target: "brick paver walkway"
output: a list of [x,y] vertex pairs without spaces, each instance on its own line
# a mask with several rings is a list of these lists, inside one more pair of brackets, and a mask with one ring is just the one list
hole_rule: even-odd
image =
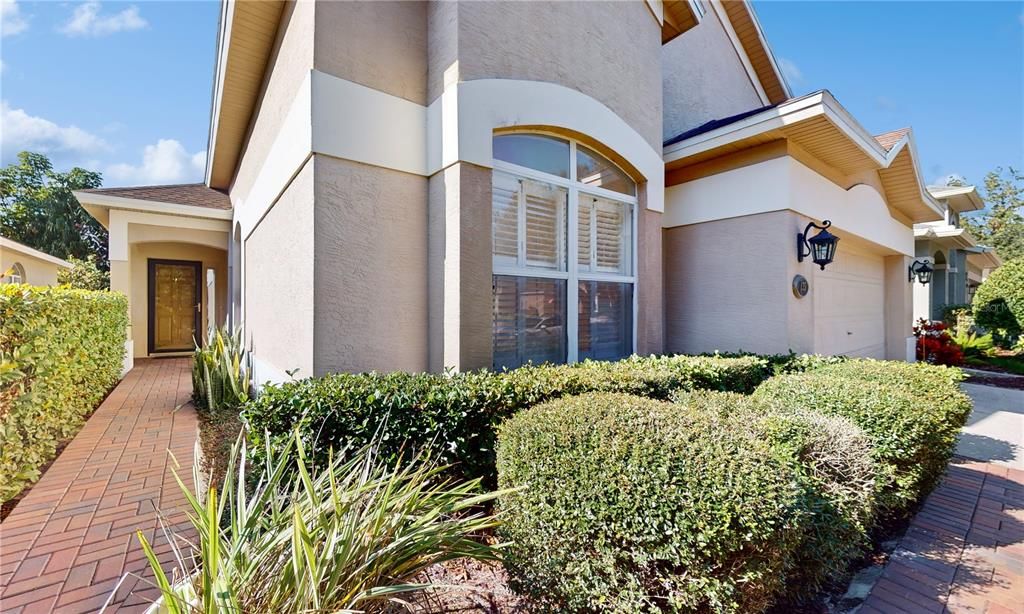
[[993,463],[959,460],[951,464],[944,482],[930,495],[922,509],[915,517],[879,580],[861,607],[859,614],[935,612],[997,614],[1024,612],[1024,471]]
[[195,411],[189,401],[191,390],[189,359],[137,360],[136,365],[89,419],[85,426],[0,526],[0,610],[6,614],[37,612],[95,612],[106,606],[105,611],[143,611],[158,594],[149,582],[139,579],[152,577],[134,531],[143,529],[168,569],[173,553],[163,536],[155,510],[159,509],[173,523],[181,523],[184,498],[171,472],[170,451],[181,465],[177,472],[191,485],[191,469],[197,426]]

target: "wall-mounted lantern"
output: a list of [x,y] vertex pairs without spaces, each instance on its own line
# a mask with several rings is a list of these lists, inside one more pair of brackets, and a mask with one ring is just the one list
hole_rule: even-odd
[[933,268],[928,261],[916,261],[909,267],[908,276],[908,281],[913,282],[915,276],[922,285],[927,285],[931,280],[934,269]]
[[[806,256],[811,256],[813,263],[819,265],[822,270],[834,260],[836,245],[839,239],[827,230],[831,225],[831,221],[825,219],[820,226],[812,222],[808,224],[803,233],[798,233],[798,262],[802,262]],[[808,238],[807,235],[812,227],[820,230],[814,237]]]

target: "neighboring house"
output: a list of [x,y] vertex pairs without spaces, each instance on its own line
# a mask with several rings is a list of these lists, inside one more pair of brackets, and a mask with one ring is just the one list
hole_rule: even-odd
[[0,283],[19,283],[37,286],[50,286],[57,285],[58,271],[62,269],[70,269],[72,265],[66,261],[0,236]]
[[975,290],[991,271],[1000,265],[1001,261],[992,248],[979,245],[974,237],[962,226],[960,219],[961,214],[984,209],[984,202],[978,194],[974,185],[959,186],[933,186],[928,188],[931,195],[941,203],[943,210],[943,220],[914,225],[915,253],[918,259],[929,262],[934,271],[930,284],[915,283],[914,298],[914,319],[924,319],[941,320],[945,306],[967,304],[971,302]]
[[[872,137],[826,91],[792,99],[748,2],[650,0],[631,2],[225,2],[222,10],[205,185],[82,191],[75,195],[110,231],[111,284],[130,296],[135,357],[189,350],[191,334],[225,317],[244,326],[258,381],[339,371],[471,369],[654,353],[724,350],[825,352],[905,359],[911,330],[912,288],[906,277],[914,252],[913,224],[941,219],[942,208],[923,188],[910,131]],[[827,220],[840,240],[835,262],[823,270],[797,258],[796,236],[811,221]],[[793,289],[795,275],[805,277],[807,294],[799,299]]]

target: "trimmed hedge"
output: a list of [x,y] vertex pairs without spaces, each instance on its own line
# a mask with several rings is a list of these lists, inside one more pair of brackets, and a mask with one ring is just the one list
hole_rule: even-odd
[[973,297],[972,306],[976,324],[988,330],[1003,331],[1006,336],[1019,337],[1024,329],[1024,257],[1006,262],[994,271],[978,288]]
[[39,468],[53,457],[59,443],[77,432],[86,417],[119,379],[122,368],[128,319],[125,295],[108,292],[7,284],[0,286],[0,444],[0,501],[7,501],[39,477]]
[[871,457],[870,438],[849,419],[798,409],[794,410],[741,395],[698,391],[680,394],[675,401],[691,411],[700,411],[730,418],[732,428],[744,429],[753,437],[768,444],[776,457],[793,471],[801,487],[800,504],[805,513],[801,523],[801,539],[794,555],[794,563],[787,573],[785,598],[789,601],[797,601],[815,594],[830,582],[845,576],[850,563],[863,552],[875,514],[875,479],[877,468]]
[[634,357],[616,362],[588,361],[573,365],[527,366],[499,373],[485,371],[457,374],[416,374],[400,373],[336,374],[266,387],[258,398],[247,404],[241,415],[247,424],[253,460],[261,461],[268,446],[283,450],[297,428],[313,460],[325,461],[329,450],[360,449],[376,437],[383,457],[391,462],[414,449],[428,450],[436,461],[451,465],[466,478],[483,478],[487,486],[495,485],[495,427],[501,420],[535,404],[559,397],[597,391],[622,392],[664,400],[677,390],[708,389],[749,393],[771,373],[766,361],[756,357],[730,358],[673,356],[669,357]]
[[500,426],[498,460],[500,487],[517,489],[498,500],[504,520],[498,534],[509,542],[504,560],[512,589],[529,597],[539,610],[567,612],[709,611],[728,612],[760,612],[768,607],[779,590],[800,539],[800,493],[792,464],[780,459],[769,446],[717,414],[635,396],[604,393],[555,400],[519,413]]
[[956,436],[971,411],[970,399],[959,391],[957,383],[961,377],[958,370],[928,365],[864,360],[852,360],[840,364],[824,366],[811,372],[774,377],[760,385],[752,397],[786,406],[849,418],[866,432],[872,442],[872,456],[880,466],[875,486],[879,508],[888,515],[904,515],[937,484],[955,448]]

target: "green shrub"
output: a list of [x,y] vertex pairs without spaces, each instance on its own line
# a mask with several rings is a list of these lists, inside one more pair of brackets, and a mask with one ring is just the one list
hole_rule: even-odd
[[595,391],[624,392],[665,400],[678,389],[707,389],[750,392],[770,373],[764,360],[753,358],[675,357],[634,357],[614,363],[589,361],[573,365],[527,366],[499,373],[485,371],[457,374],[415,374],[401,373],[337,374],[267,387],[242,410],[249,430],[251,456],[258,462],[269,444],[273,449],[285,445],[297,428],[313,459],[324,460],[330,449],[359,448],[377,436],[383,458],[394,459],[407,449],[429,450],[437,461],[453,465],[464,477],[482,478],[489,487],[496,482],[494,459],[495,426],[500,420],[537,403],[563,396]]
[[17,284],[0,285],[0,501],[9,500],[39,477],[39,468],[53,457],[59,443],[76,433],[90,413],[119,379],[123,363],[128,316],[126,298],[121,294],[60,288],[33,287]]
[[62,268],[58,270],[58,284],[86,290],[109,290],[110,284],[109,271],[100,268],[96,255],[90,254],[86,259],[80,259],[70,256],[67,261],[73,266],[68,269]]
[[787,464],[798,478],[801,488],[801,507],[806,512],[801,527],[801,539],[786,579],[785,598],[789,601],[798,601],[814,595],[829,583],[845,578],[851,562],[863,552],[874,517],[876,466],[872,460],[870,439],[852,421],[840,416],[830,416],[803,409],[792,409],[736,394],[696,391],[677,395],[676,401],[691,411],[711,412],[730,419],[734,428],[746,430],[753,437],[770,445],[776,457]]
[[995,353],[994,341],[991,333],[983,335],[973,332],[968,333],[966,330],[962,330],[952,339],[961,349],[965,357],[973,357],[990,356]]
[[504,561],[513,590],[529,597],[539,610],[567,612],[709,611],[754,612],[765,610],[779,590],[798,539],[799,494],[791,467],[775,458],[768,446],[714,414],[629,395],[600,393],[554,400],[515,415],[499,428],[498,476],[502,487],[520,489],[499,498],[503,522],[498,534],[509,542]]
[[244,350],[241,329],[237,329],[233,332],[225,327],[210,331],[210,338],[204,347],[197,347],[193,354],[192,380],[193,388],[193,401],[197,408],[215,411],[238,408],[250,398],[251,384],[251,377],[244,360]]
[[[423,573],[432,565],[464,557],[490,561],[498,558],[498,549],[475,539],[496,525],[495,518],[482,514],[480,505],[494,498],[497,493],[481,494],[478,482],[456,483],[443,478],[442,468],[414,459],[395,467],[382,463],[371,446],[351,453],[346,461],[335,457],[319,469],[311,466],[301,445],[292,445],[272,454],[267,465],[253,477],[238,460],[243,453],[237,443],[222,490],[211,487],[204,497],[187,486],[178,475],[178,483],[189,504],[190,531],[176,532],[170,540],[178,568],[191,581],[167,578],[165,568],[142,532],[137,533],[163,596],[162,612],[389,612],[398,611],[410,594],[427,587]],[[238,486],[253,482],[251,490]],[[192,482],[203,482],[197,474]]]
[[1001,331],[1006,337],[1013,338],[1019,337],[1024,329],[1024,258],[1018,258],[1005,263],[990,274],[978,288],[973,298],[972,306],[976,324],[989,331]]
[[941,476],[955,447],[956,437],[970,411],[970,400],[958,390],[959,370],[928,365],[874,361],[850,361],[825,367],[809,373],[779,376],[766,381],[754,393],[754,398],[776,402],[790,408],[800,408],[848,418],[865,431],[872,441],[872,456],[879,465],[876,487],[879,508],[889,515],[902,515],[934,487]]

